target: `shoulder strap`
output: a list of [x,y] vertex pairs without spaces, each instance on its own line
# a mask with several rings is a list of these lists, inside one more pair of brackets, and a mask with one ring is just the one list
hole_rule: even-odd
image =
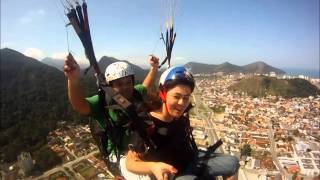
[[188,115],[183,117],[186,119],[186,125],[185,129],[186,128],[185,130],[187,135],[187,140],[189,140],[190,146],[191,147],[193,151],[197,153],[198,152],[198,148],[195,141],[192,133],[193,129],[190,125],[190,120]]
[[138,101],[143,101],[143,97],[141,93],[137,90],[134,88],[133,94],[135,99],[140,100]]
[[139,153],[145,153],[149,151],[157,148],[150,135],[152,134],[154,128],[154,124],[152,120],[148,115],[147,113],[139,113],[138,119],[133,121],[132,125],[133,131],[130,137],[130,141],[128,146],[130,150],[132,150]]
[[[148,147],[155,148],[156,146],[148,135],[146,129],[147,125],[144,120],[143,122],[141,119],[145,119],[147,118],[143,117],[146,113],[142,113],[137,112],[139,107],[135,107],[140,105],[139,104],[131,103],[123,105],[119,105],[121,104],[121,99],[115,99],[118,97],[113,98],[116,104],[114,106],[123,111],[128,115],[129,121],[131,121],[132,122],[130,127],[132,130],[137,132],[137,133],[143,140]],[[113,122],[110,118],[108,112],[105,111],[106,104],[104,100],[104,97],[108,96],[108,94],[105,95],[104,91],[98,91],[100,92],[99,97],[100,102],[100,106],[103,110],[106,121],[106,130],[105,132],[114,144],[116,148],[118,158],[119,160],[119,148],[120,144],[118,144],[116,140],[118,135],[116,128]],[[142,96],[138,91],[134,89],[134,97],[138,100],[143,101],[143,97]],[[143,116],[139,116],[138,117],[138,113],[141,115]],[[112,106],[107,106],[110,107]]]

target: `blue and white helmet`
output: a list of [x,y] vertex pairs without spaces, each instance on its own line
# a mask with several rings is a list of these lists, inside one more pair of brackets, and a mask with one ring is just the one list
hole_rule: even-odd
[[162,73],[162,74],[159,81],[159,88],[161,89],[165,86],[167,82],[171,81],[184,82],[189,84],[192,86],[192,90],[193,90],[195,83],[194,79],[191,73],[187,71],[187,70],[185,67],[181,66],[173,66],[171,67]]
[[111,81],[125,77],[130,76],[135,74],[134,71],[133,67],[129,64],[125,62],[121,61],[119,62],[115,62],[111,64],[107,67],[105,72],[105,76],[107,83],[111,83],[109,82]]

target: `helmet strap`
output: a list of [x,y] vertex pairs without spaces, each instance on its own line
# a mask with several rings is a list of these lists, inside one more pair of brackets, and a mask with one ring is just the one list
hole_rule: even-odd
[[165,108],[168,114],[170,115],[168,108],[166,103],[164,101],[165,107]]
[[160,90],[159,95],[159,96],[163,103],[167,102],[166,101],[166,92],[164,90]]
[[169,112],[166,102],[166,93],[162,88],[159,93],[160,98],[162,102],[165,106],[165,109],[168,114]]

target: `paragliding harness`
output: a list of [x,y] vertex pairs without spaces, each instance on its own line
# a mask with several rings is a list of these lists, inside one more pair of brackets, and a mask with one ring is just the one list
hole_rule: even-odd
[[[184,115],[185,120],[185,127],[184,131],[186,132],[186,137],[172,137],[172,139],[179,140],[183,140],[187,146],[194,154],[194,161],[198,163],[193,164],[192,173],[198,177],[197,179],[201,179],[214,178],[209,176],[207,173],[207,163],[211,156],[223,143],[221,139],[220,139],[214,144],[208,147],[207,151],[203,151],[199,150],[197,146],[194,138],[192,133],[193,129],[190,125],[190,120],[188,116],[189,115]],[[141,138],[139,133],[137,133],[131,136],[131,140],[129,145],[129,149],[139,153],[146,153],[149,151],[157,151],[157,146],[153,144],[152,139],[148,138],[150,141],[146,143],[143,138]],[[144,128],[140,128],[145,130],[145,135],[150,136],[154,131],[154,124],[147,120],[150,120],[150,117],[149,117],[139,119],[144,121]],[[171,141],[166,147],[175,147],[180,145],[175,141]],[[185,112],[185,114],[192,108],[192,105],[189,105]],[[174,175],[170,175],[170,179],[174,178]],[[200,152],[202,152],[202,156],[198,156]]]
[[[220,139],[215,143],[207,148],[207,151],[203,151],[198,149],[196,144],[192,133],[193,129],[190,125],[190,120],[191,119],[187,118],[187,127],[186,127],[188,131],[187,135],[190,137],[190,145],[192,148],[192,149],[196,151],[195,156],[195,162],[197,162],[192,168],[193,173],[199,178],[196,179],[207,179],[207,177],[205,177],[209,174],[206,174],[207,166],[208,161],[212,153],[213,154],[223,143],[221,139]],[[186,111],[187,112],[193,107],[190,104]],[[201,151],[203,154],[200,158],[199,154]],[[212,179],[212,177],[209,178]]]
[[208,147],[206,152],[205,150],[203,153],[204,153],[200,158],[198,154],[196,158],[196,162],[197,162],[193,168],[193,172],[199,177],[204,178],[213,178],[211,177],[206,177],[210,175],[208,174],[207,173],[207,164],[210,157],[223,143],[221,139],[219,139],[216,143]]
[[[106,163],[110,171],[114,174],[118,175],[120,174],[119,169],[120,150],[124,148],[123,145],[123,138],[127,129],[131,133],[135,134],[137,130],[136,119],[141,119],[141,115],[143,112],[140,107],[143,106],[143,100],[144,102],[142,95],[138,91],[134,89],[134,96],[136,101],[133,102],[140,102],[138,103],[134,103],[135,111],[131,113],[131,117],[128,117],[128,111],[126,110],[122,115],[117,117],[120,121],[125,119],[123,118],[129,119],[126,124],[122,125],[118,125],[114,126],[112,130],[102,128],[100,124],[94,119],[90,119],[90,128],[92,135],[94,138],[101,154],[103,159]],[[125,109],[119,109],[117,104],[108,107],[112,107],[116,110],[120,110],[122,111]],[[108,114],[108,119],[105,119],[105,121],[113,121],[111,117]],[[112,143],[111,147],[109,143],[110,139]],[[116,153],[117,154],[113,154],[112,151]],[[135,117],[138,112],[140,113]],[[104,107],[101,104],[100,107]]]
[[[109,138],[113,142],[117,149],[120,145],[118,144],[116,139],[119,139],[118,134],[115,125],[109,116],[108,112],[104,109],[109,108],[119,109],[125,112],[132,123],[131,127],[136,130],[145,141],[145,142],[149,142],[149,141],[143,129],[143,125],[138,121],[138,115],[136,111],[136,106],[121,95],[113,90],[107,83],[105,77],[101,72],[96,59],[93,47],[92,42],[89,25],[87,9],[87,5],[85,1],[80,6],[79,1],[75,0],[76,4],[75,8],[68,0],[65,1],[69,4],[68,8],[63,4],[66,9],[67,9],[68,13],[66,14],[70,22],[67,26],[71,24],[81,41],[85,50],[85,54],[90,63],[90,67],[86,70],[85,74],[89,69],[91,67],[93,67],[95,71],[97,80],[99,103],[104,116],[106,126],[104,132],[104,139],[94,138],[101,144],[107,143]],[[108,166],[109,162],[108,155],[111,153],[106,151],[105,147],[100,147],[100,149],[104,155],[105,160]],[[117,165],[119,162],[120,156],[118,149],[117,151]],[[98,135],[101,134],[101,132],[97,132]],[[69,53],[70,57],[72,55]],[[114,172],[115,174],[118,172]]]

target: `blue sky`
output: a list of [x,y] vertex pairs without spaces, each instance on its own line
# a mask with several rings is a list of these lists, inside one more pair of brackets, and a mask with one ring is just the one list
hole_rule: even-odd
[[[314,69],[319,69],[319,0],[176,0],[175,14],[175,25],[177,32],[177,37],[173,52],[172,63],[177,64],[182,64],[192,61],[211,64],[219,64],[227,61],[237,65],[243,65],[258,61],[263,61],[273,66],[278,67]],[[116,58],[126,60],[139,65],[146,65],[148,55],[154,54],[163,58],[165,53],[164,45],[159,39],[161,28],[164,32],[165,20],[168,9],[167,0],[87,0],[91,30],[95,52],[98,59],[103,55],[112,56]],[[63,22],[68,20],[64,15],[60,0],[1,0],[1,47],[9,47],[36,58],[51,57],[64,57],[68,49],[67,34]],[[85,61],[82,45],[71,27],[68,27],[68,36],[70,49],[80,61]]]

